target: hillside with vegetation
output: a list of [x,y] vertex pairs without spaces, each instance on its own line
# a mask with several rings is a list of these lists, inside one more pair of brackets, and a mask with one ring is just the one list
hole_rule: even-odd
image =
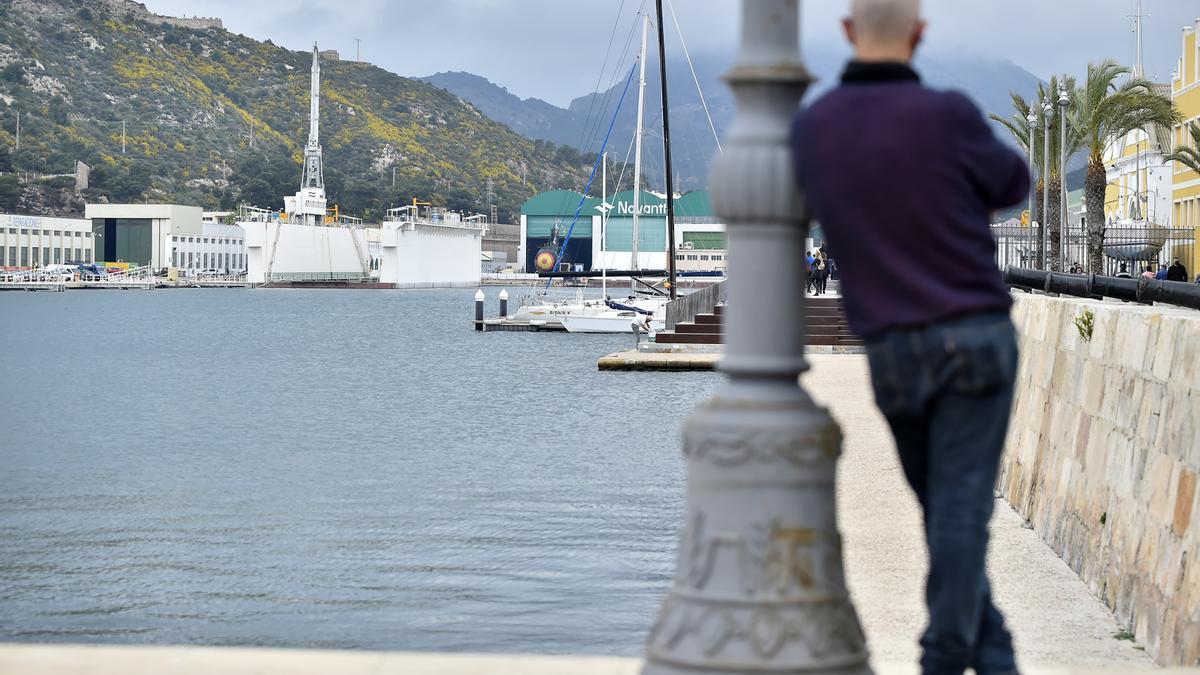
[[[0,154],[0,211],[79,214],[83,201],[168,201],[226,210],[243,203],[278,209],[299,184],[301,151],[307,135],[310,56],[216,28],[195,29],[164,24],[141,5],[127,0],[12,0],[0,4]],[[322,62],[321,134],[329,199],[347,213],[378,219],[386,209],[416,198],[457,209],[486,212],[489,178],[501,220],[513,217],[524,198],[553,187],[579,187],[590,167],[590,159],[569,148],[524,138],[448,91],[362,63],[328,60]],[[76,160],[91,166],[89,190],[77,196],[70,178],[40,179],[38,175],[73,174]],[[15,149],[17,112],[21,126],[20,149]]]

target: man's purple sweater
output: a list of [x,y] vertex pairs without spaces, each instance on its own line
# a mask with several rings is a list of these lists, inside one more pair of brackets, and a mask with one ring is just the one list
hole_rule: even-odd
[[916,73],[904,63],[849,63],[839,86],[798,114],[793,123],[793,145],[798,180],[808,195],[810,215],[824,227],[830,255],[837,261],[848,319],[854,332],[868,338],[893,328],[922,326],[971,312],[1007,311],[1012,301],[994,260],[995,244],[988,227],[992,211],[1020,203],[1027,196],[1031,181],[1023,158],[996,138],[976,107],[961,93],[936,91],[922,85]]

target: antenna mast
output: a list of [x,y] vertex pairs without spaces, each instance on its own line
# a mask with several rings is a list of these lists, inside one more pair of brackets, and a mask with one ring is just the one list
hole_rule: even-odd
[[1135,63],[1132,75],[1138,78],[1145,77],[1143,59],[1142,23],[1142,19],[1151,16],[1142,12],[1142,0],[1137,0],[1136,5],[1136,13],[1128,16],[1134,19],[1135,47]]

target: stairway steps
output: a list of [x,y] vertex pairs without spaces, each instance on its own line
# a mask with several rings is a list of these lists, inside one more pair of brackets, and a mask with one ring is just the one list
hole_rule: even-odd
[[809,335],[843,335],[858,338],[846,325],[820,326],[813,326],[809,325],[807,331]]
[[681,323],[676,325],[674,330],[678,333],[715,333],[720,334],[722,329],[720,324],[698,324],[687,322],[689,323]]
[[723,344],[722,334],[716,333],[678,333],[660,332],[655,336],[655,341],[660,344]]
[[[806,301],[808,344],[818,346],[852,347],[864,345],[864,341],[850,330],[840,298],[807,297]],[[693,321],[678,323],[673,331],[658,332],[656,342],[663,344],[687,344],[692,345],[723,344],[723,317],[725,305],[717,305],[712,313],[698,314]]]
[[865,344],[860,337],[848,336],[831,336],[811,335],[807,341],[808,345],[835,346],[862,346]]

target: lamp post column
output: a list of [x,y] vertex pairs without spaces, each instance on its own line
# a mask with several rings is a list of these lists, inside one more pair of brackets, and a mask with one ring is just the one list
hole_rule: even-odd
[[1053,107],[1050,103],[1049,98],[1045,98],[1043,107],[1044,147],[1043,158],[1043,215],[1041,233],[1042,269],[1050,270],[1049,261],[1049,247],[1046,240],[1049,226],[1050,180],[1050,126],[1053,113]]
[[1065,85],[1065,74],[1060,85],[1058,94],[1060,137],[1059,168],[1060,182],[1060,192],[1058,196],[1060,203],[1060,216],[1059,231],[1060,235],[1059,250],[1062,271],[1067,270],[1069,243],[1069,225],[1066,175],[1067,113],[1070,101]]
[[826,410],[817,406],[799,385],[798,376],[808,367],[805,360],[804,281],[800,272],[807,232],[802,195],[796,187],[789,144],[790,121],[810,80],[799,53],[799,2],[795,0],[743,0],[741,44],[736,64],[727,77],[739,106],[721,155],[714,160],[710,184],[714,207],[728,225],[730,262],[725,355],[719,366],[726,378],[712,399],[700,404],[684,424],[682,445],[687,467],[686,505],[675,577],[648,638],[644,675],[763,673],[810,673],[869,674],[865,638],[846,588],[835,506],[835,470],[841,443],[840,431]]
[[[1035,209],[1035,196],[1036,188],[1034,158],[1036,143],[1036,132],[1038,124],[1038,118],[1032,106],[1027,117],[1028,129],[1028,141],[1027,145],[1028,155],[1028,166],[1031,183],[1028,199],[1028,211],[1031,229],[1033,221],[1038,218]],[[1040,237],[1040,227],[1035,232]],[[1035,245],[1034,252],[1038,251],[1039,247]],[[1034,261],[1034,267],[1041,261]]]

